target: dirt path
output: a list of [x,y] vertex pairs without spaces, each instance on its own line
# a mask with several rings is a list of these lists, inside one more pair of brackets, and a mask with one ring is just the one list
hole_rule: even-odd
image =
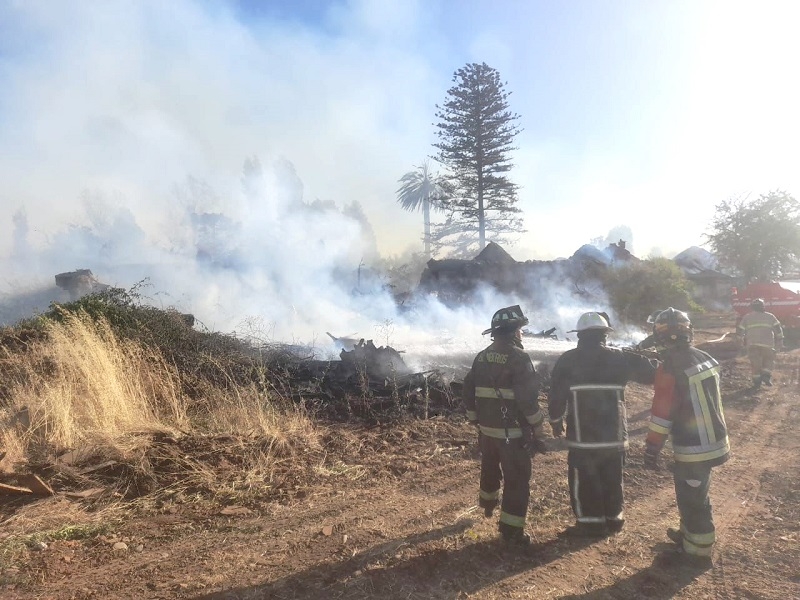
[[[592,543],[563,539],[557,534],[572,522],[566,485],[566,455],[563,449],[536,457],[528,529],[535,543],[525,555],[506,552],[496,541],[496,520],[485,519],[475,505],[479,467],[472,446],[454,443],[454,438],[470,439],[470,428],[433,422],[421,424],[414,445],[415,460],[405,463],[401,474],[375,479],[364,476],[365,470],[352,465],[330,480],[330,484],[288,505],[266,504],[258,514],[223,516],[207,502],[184,502],[173,511],[145,512],[115,527],[114,535],[140,550],[114,551],[100,541],[56,542],[19,567],[25,579],[0,587],[2,598],[191,598],[197,600],[276,598],[402,598],[406,599],[577,598],[591,599],[648,598],[800,598],[800,441],[800,384],[797,379],[797,355],[786,354],[775,374],[776,385],[751,396],[742,392],[749,378],[742,358],[726,364],[723,397],[734,450],[730,462],[715,470],[711,492],[718,537],[712,570],[699,571],[670,560],[665,551],[671,547],[663,532],[678,521],[670,472],[644,471],[641,453],[651,391],[638,385],[630,388],[629,406],[633,444],[626,469],[626,527],[621,534]],[[61,500],[51,499],[55,511]]]

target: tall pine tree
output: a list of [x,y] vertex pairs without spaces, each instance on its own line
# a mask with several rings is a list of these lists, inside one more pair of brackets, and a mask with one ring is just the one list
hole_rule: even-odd
[[513,144],[515,136],[521,131],[517,124],[520,117],[509,109],[507,92],[498,72],[484,63],[471,63],[456,71],[453,77],[454,86],[449,89],[446,101],[442,106],[437,105],[437,136],[439,141],[433,145],[439,152],[435,159],[448,168],[453,192],[449,205],[450,212],[445,222],[437,227],[434,237],[437,247],[452,246],[456,255],[466,255],[476,248],[482,250],[488,240],[503,241],[506,234],[523,232],[522,222],[519,216],[517,186],[506,176],[513,166],[509,154],[516,149]]

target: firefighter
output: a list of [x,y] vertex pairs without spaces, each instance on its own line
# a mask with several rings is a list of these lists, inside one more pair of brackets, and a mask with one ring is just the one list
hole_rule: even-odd
[[677,544],[677,551],[686,557],[704,565],[710,565],[712,548],[715,541],[715,530],[709,498],[709,488],[712,468],[726,462],[729,456],[729,440],[722,407],[720,388],[720,365],[710,355],[692,346],[693,328],[687,313],[669,307],[657,317],[654,328],[660,345],[662,362],[656,374],[655,388],[645,452],[645,467],[659,469],[659,454],[667,439],[671,434],[674,462],[673,472],[677,506],[680,517],[679,529],[668,528],[667,536]]
[[783,332],[779,321],[773,314],[765,311],[765,304],[763,299],[757,298],[751,302],[752,311],[743,317],[737,327],[737,334],[744,344],[751,365],[752,375],[752,390],[758,390],[761,385],[772,386],[771,377],[776,351],[781,350],[783,345]]
[[530,538],[524,531],[530,492],[531,456],[533,451],[546,452],[542,438],[542,425],[545,417],[538,404],[538,382],[534,367],[521,342],[521,328],[529,322],[518,305],[500,309],[493,315],[490,328],[482,333],[491,335],[493,343],[476,355],[471,369],[464,380],[463,397],[468,420],[479,427],[479,443],[482,456],[479,497],[479,503],[487,518],[492,516],[500,496],[501,479],[503,483],[499,530],[503,540],[509,546],[522,547],[530,545]]
[[601,313],[589,312],[580,316],[575,331],[578,337],[577,347],[562,354],[553,367],[548,405],[551,426],[556,437],[563,434],[563,419],[567,419],[568,477],[572,509],[577,523],[565,531],[567,535],[597,537],[619,532],[624,524],[623,501],[623,470],[625,451],[628,445],[624,390],[630,380],[648,384],[653,383],[658,362],[636,353],[606,347],[607,334],[612,330],[607,319]]
[[[634,350],[643,350],[641,351],[651,350],[658,353],[658,349],[656,345],[656,337],[654,333],[651,333],[640,342],[634,346]],[[652,328],[658,315],[660,314],[661,310],[660,308],[649,315],[646,322]]]

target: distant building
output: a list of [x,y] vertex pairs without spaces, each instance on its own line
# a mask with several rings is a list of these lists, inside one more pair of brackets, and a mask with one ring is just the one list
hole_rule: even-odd
[[731,305],[731,291],[736,282],[734,277],[718,270],[718,261],[710,252],[697,246],[692,246],[675,256],[673,260],[681,269],[686,277],[692,284],[692,296],[694,301],[703,306],[716,309],[729,309]]
[[502,293],[518,295],[534,306],[549,304],[557,289],[593,301],[604,296],[600,276],[606,269],[639,260],[626,250],[624,240],[603,249],[588,244],[579,248],[569,259],[516,261],[509,253],[496,243],[491,242],[472,260],[452,259],[430,259],[420,278],[419,292],[431,293],[447,304],[463,304],[483,287],[489,287]]

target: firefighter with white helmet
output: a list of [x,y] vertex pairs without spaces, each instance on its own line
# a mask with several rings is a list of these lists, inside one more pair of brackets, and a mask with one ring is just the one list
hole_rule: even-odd
[[659,454],[669,436],[671,436],[674,461],[673,473],[677,504],[680,516],[680,528],[667,530],[667,536],[678,544],[678,551],[689,559],[709,565],[715,537],[715,529],[708,495],[712,468],[726,462],[729,456],[729,440],[722,407],[720,387],[720,367],[716,360],[708,354],[692,346],[693,328],[687,313],[670,307],[657,316],[654,327],[660,349],[658,354],[663,361],[656,374],[650,424],[646,440],[645,467],[657,469]]
[[544,416],[538,405],[538,384],[536,372],[529,356],[523,349],[521,341],[521,328],[529,322],[519,306],[515,305],[497,310],[492,318],[491,327],[482,333],[492,335],[493,342],[475,357],[471,369],[464,380],[463,399],[468,420],[480,429],[481,468],[479,502],[486,517],[491,517],[500,500],[501,480],[502,484],[502,499],[499,528],[503,541],[512,546],[521,547],[529,546],[530,538],[524,531],[530,492],[531,462],[531,450],[545,451],[541,433]]
[[564,353],[557,361],[553,369],[549,399],[549,413],[554,435],[559,436],[563,431],[563,419],[567,420],[566,437],[568,449],[568,478],[573,512],[577,523],[566,531],[568,535],[599,537],[620,531],[624,525],[623,502],[623,464],[628,441],[624,391],[627,383],[631,380],[647,384],[653,382],[658,362],[637,354],[606,347],[607,335],[612,329],[604,313],[588,312],[580,316],[575,330],[578,336],[578,347]]
[[751,302],[752,311],[743,317],[737,327],[737,334],[744,343],[751,366],[752,374],[752,389],[756,390],[763,384],[767,386],[772,386],[771,377],[776,351],[782,349],[783,343],[783,331],[780,323],[775,315],[765,310],[765,303],[763,299],[757,298]]

